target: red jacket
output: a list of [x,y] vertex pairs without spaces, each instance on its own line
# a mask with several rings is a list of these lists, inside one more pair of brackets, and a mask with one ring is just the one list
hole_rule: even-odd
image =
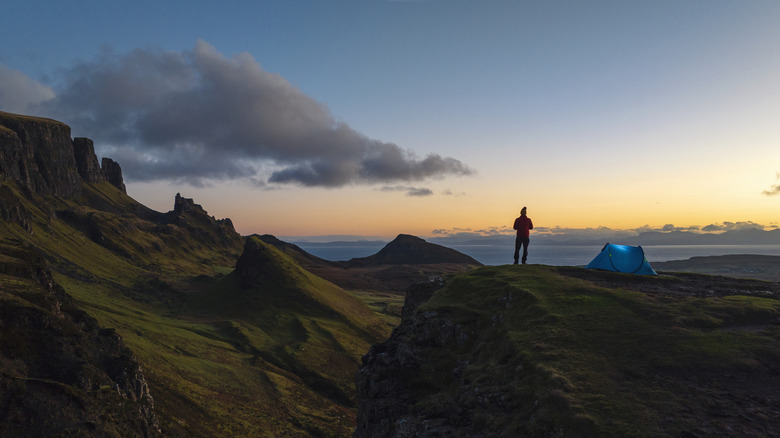
[[530,218],[524,215],[519,216],[521,217],[516,218],[514,224],[513,229],[517,230],[517,237],[529,237],[529,230],[533,229],[533,224]]

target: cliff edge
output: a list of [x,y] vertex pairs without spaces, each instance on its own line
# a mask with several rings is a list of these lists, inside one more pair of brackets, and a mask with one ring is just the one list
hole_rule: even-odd
[[70,139],[71,131],[68,125],[54,120],[8,113],[0,111],[0,179],[13,181],[34,193],[45,196],[51,195],[66,198],[74,198],[82,193],[81,182],[92,183],[108,181],[124,192],[125,188],[121,176],[121,170],[113,160],[103,161],[103,169],[98,164],[92,140],[85,138]]

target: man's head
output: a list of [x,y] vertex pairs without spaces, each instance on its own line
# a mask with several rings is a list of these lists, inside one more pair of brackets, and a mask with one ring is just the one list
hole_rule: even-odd
[[521,215],[526,215],[527,213],[527,208],[524,206],[521,210]]

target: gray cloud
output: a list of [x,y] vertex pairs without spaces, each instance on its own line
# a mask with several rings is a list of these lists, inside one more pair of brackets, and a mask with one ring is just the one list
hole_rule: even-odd
[[649,225],[645,225],[634,229],[637,233],[648,232],[698,232],[702,228],[696,225],[682,227],[671,224],[666,224],[661,227],[653,227]]
[[420,197],[431,196],[433,193],[430,189],[426,188],[417,188],[411,190],[407,192],[407,196],[413,196]]
[[780,194],[780,184],[774,184],[776,185],[772,185],[769,189],[762,191],[762,194],[769,196],[772,196]]
[[54,91],[50,88],[30,78],[23,73],[0,65],[0,110],[16,113],[26,113],[42,102],[49,100],[55,97]]
[[750,221],[743,221],[735,222],[725,221],[720,224],[712,224],[702,227],[701,230],[705,232],[723,231],[744,230],[751,229],[764,230],[766,227],[763,225]]
[[452,228],[444,228],[431,230],[433,235],[442,235],[446,236],[459,235],[465,235],[482,236],[482,234],[475,232],[470,228],[463,228],[456,227]]
[[459,197],[466,196],[466,194],[465,192],[461,192],[455,193],[451,191],[453,190],[447,189],[441,193],[446,196],[450,196]]
[[406,191],[406,196],[417,197],[424,197],[433,195],[433,191],[428,188],[421,187],[399,186],[385,186],[380,189],[380,191],[390,192],[395,191]]
[[68,70],[55,98],[45,103],[40,110],[71,125],[75,134],[93,138],[99,151],[110,155],[122,165],[128,180],[184,179],[196,183],[205,181],[243,178],[270,183],[334,187],[346,185],[420,181],[431,178],[470,175],[475,171],[459,160],[434,154],[421,158],[395,144],[372,139],[336,120],[327,107],[301,92],[280,75],[267,72],[247,53],[227,58],[206,42],[199,41],[192,51],[178,52],[139,49],[122,55],[104,54],[92,62],[83,62]]
[[[780,184],[772,184],[769,189],[762,191],[762,195],[763,194],[767,196],[772,196],[780,194]],[[776,180],[780,180],[780,172],[776,172]]]

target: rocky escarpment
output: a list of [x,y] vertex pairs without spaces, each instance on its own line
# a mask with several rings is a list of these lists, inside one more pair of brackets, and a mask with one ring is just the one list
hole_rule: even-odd
[[124,191],[124,185],[121,178],[121,172],[113,162],[106,169],[101,169],[98,165],[92,140],[85,138],[70,139],[71,130],[67,124],[52,120],[0,112],[0,180],[15,181],[22,187],[36,194],[47,196],[51,195],[66,198],[74,198],[82,193],[81,182],[94,183],[107,180]]
[[347,264],[350,266],[392,265],[405,264],[438,264],[447,263],[479,266],[482,264],[471,257],[450,248],[428,242],[418,237],[404,234],[399,234],[394,240],[389,243],[377,253],[368,257],[351,259]]
[[55,283],[40,256],[14,242],[0,242],[3,255],[0,259],[0,284],[4,285],[0,299],[0,426],[0,436],[160,436],[152,398],[144,376],[134,357],[114,330],[101,328],[93,318],[77,308],[61,287]]
[[2,143],[0,150],[0,173],[6,179],[16,180],[21,185],[38,194],[73,197],[80,193],[80,177],[78,173],[72,141],[70,137],[70,129],[67,125],[53,120],[19,116],[0,112],[0,125],[5,127],[4,134],[0,139]]
[[106,180],[98,163],[94,150],[94,145],[92,140],[87,138],[79,137],[73,139],[73,145],[77,168],[79,174],[84,181],[90,183],[96,183]]
[[108,182],[114,186],[118,188],[123,192],[126,193],[126,189],[125,185],[123,181],[122,171],[120,165],[112,159],[103,156],[101,163],[102,168],[102,172]]
[[[359,408],[354,438],[406,437],[493,436],[474,423],[473,418],[484,414],[485,409],[494,411],[490,414],[512,418],[514,403],[509,403],[509,398],[517,395],[503,392],[500,388],[502,378],[507,378],[506,372],[492,373],[493,382],[483,381],[481,386],[464,385],[463,390],[452,397],[442,394],[437,406],[419,407],[418,402],[425,397],[425,391],[436,392],[418,376],[424,374],[446,380],[461,380],[468,364],[467,357],[455,358],[455,354],[442,364],[440,352],[464,349],[466,343],[473,343],[473,333],[464,329],[464,326],[434,311],[414,316],[418,307],[430,299],[435,292],[445,286],[441,278],[409,287],[402,312],[402,324],[397,327],[386,342],[373,345],[364,357],[356,380]],[[505,368],[507,372],[520,363]],[[498,399],[505,403],[495,404]]]
[[27,208],[23,207],[22,195],[6,185],[0,185],[0,220],[17,224],[28,233],[32,233],[32,216]]
[[184,229],[193,234],[200,242],[234,248],[239,251],[243,242],[240,235],[236,231],[230,218],[217,219],[213,216],[208,214],[199,204],[196,204],[192,198],[186,198],[177,193],[174,202],[174,209],[165,214],[164,219],[166,223],[175,225]]
[[[94,242],[120,256],[140,265],[171,260],[175,263],[195,262],[199,266],[208,270],[212,264],[232,263],[240,253],[244,240],[235,230],[230,219],[216,220],[191,199],[184,198],[177,194],[173,211],[161,213],[147,209],[139,204],[129,203],[130,209],[123,210],[115,205],[104,205],[99,198],[89,207],[78,205],[56,211],[56,217]],[[4,193],[0,185],[0,196]]]

